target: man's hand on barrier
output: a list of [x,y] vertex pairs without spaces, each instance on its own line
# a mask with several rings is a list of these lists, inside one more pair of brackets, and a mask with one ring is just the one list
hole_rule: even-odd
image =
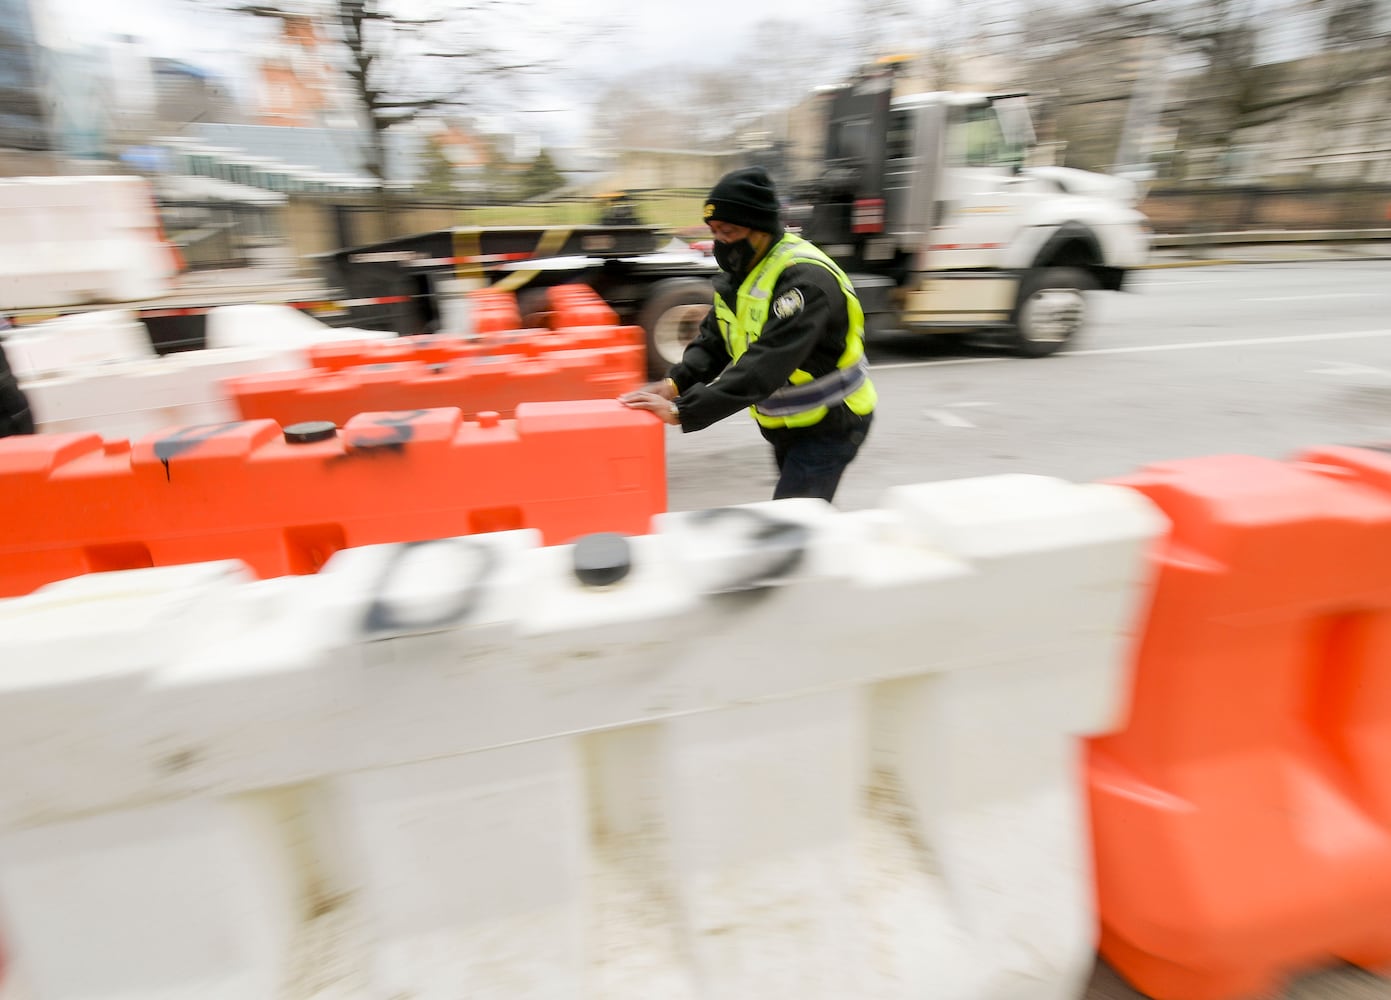
[[659,392],[640,389],[621,395],[618,400],[630,408],[644,409],[658,416],[664,423],[675,425],[680,423],[679,412],[673,400]]
[[668,401],[673,400],[677,397],[678,393],[675,382],[668,377],[660,380],[647,383],[635,390],[622,394],[618,398],[621,403],[628,404],[633,400],[645,394],[651,394],[656,395]]

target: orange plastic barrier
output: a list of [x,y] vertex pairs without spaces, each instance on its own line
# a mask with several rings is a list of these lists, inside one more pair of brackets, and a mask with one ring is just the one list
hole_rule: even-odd
[[582,284],[563,284],[550,287],[547,292],[551,328],[557,330],[593,326],[612,326],[618,324],[618,315],[590,286]]
[[1357,449],[1328,449],[1288,463],[1250,457],[1219,456],[1154,465],[1120,482],[1149,496],[1173,521],[1172,533],[1156,554],[1157,577],[1147,621],[1136,644],[1132,715],[1123,731],[1090,742],[1088,767],[1104,956],[1139,990],[1159,1000],[1232,1000],[1258,996],[1305,967],[1341,959],[1373,969],[1391,962],[1391,457]]
[[468,295],[473,329],[476,334],[484,334],[517,330],[523,325],[515,295],[507,291],[484,288],[469,291]]
[[338,548],[383,542],[424,540],[515,528],[538,528],[549,545],[595,531],[647,534],[652,515],[666,510],[664,427],[648,415],[604,400],[524,404],[513,421],[486,414],[478,422],[464,422],[457,408],[360,414],[338,431],[326,423],[282,428],[268,420],[174,428],[135,442],[103,440],[96,434],[31,435],[0,439],[0,596],[26,593],[45,583],[87,572],[238,558],[263,577],[316,572]]
[[506,353],[519,353],[531,356],[557,351],[575,350],[580,351],[616,347],[630,347],[645,351],[646,338],[643,329],[638,326],[601,325],[586,327],[573,327],[555,330],[530,330],[514,331],[490,336],[485,343],[465,343],[456,349],[459,357],[485,357],[489,354]]
[[491,334],[482,341],[426,335],[395,338],[388,340],[339,341],[310,345],[306,351],[313,367],[335,370],[364,365],[415,361],[429,364],[468,359],[493,360],[502,356],[536,357],[558,351],[588,351],[606,348],[628,348],[645,349],[645,334],[638,326],[599,326],[553,331],[546,329],[512,330]]
[[307,346],[306,353],[311,365],[316,368],[335,371],[357,366],[392,364],[411,362],[436,364],[454,360],[457,356],[455,345],[468,342],[429,334],[381,340],[351,340],[319,343]]
[[283,424],[323,419],[341,425],[360,412],[457,407],[469,418],[488,411],[510,417],[522,403],[563,400],[610,399],[641,384],[642,349],[634,347],[546,353],[530,358],[511,355],[447,361],[433,364],[411,361],[352,367],[337,370],[313,369],[247,375],[222,381],[241,419],[271,419]]

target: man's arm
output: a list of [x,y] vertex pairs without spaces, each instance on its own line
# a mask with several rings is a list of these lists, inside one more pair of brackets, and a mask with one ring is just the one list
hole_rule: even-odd
[[680,361],[668,371],[668,376],[676,385],[677,392],[682,393],[694,385],[708,383],[720,375],[728,366],[731,361],[713,306],[702,321],[696,336],[687,346]]
[[703,319],[696,337],[686,347],[681,361],[671,367],[664,378],[644,385],[633,391],[619,395],[619,401],[629,405],[649,396],[656,396],[668,401],[673,399],[689,386],[715,379],[728,365],[730,360],[713,307]]

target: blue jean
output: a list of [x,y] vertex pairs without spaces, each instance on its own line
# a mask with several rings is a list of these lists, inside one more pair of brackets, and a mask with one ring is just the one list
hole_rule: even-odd
[[772,499],[807,497],[832,500],[845,470],[858,452],[866,437],[874,414],[856,415],[842,404],[818,423],[806,428],[760,428],[765,439],[772,445],[779,476]]

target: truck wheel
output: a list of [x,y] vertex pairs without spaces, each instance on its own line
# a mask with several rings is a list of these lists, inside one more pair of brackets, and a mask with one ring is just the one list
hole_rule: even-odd
[[517,291],[515,296],[522,329],[544,329],[549,327],[549,288],[528,288]]
[[1075,337],[1083,327],[1086,319],[1086,293],[1099,287],[1096,280],[1084,269],[1066,267],[1053,267],[1030,272],[1021,279],[1016,305],[1011,320],[1013,328],[1010,345],[1014,353],[1026,357],[1041,357],[1053,354]]
[[638,315],[637,322],[645,331],[647,343],[647,365],[650,378],[661,378],[672,365],[679,362],[686,347],[695,337],[703,320],[712,306],[713,290],[710,280],[695,278],[666,279],[654,285]]

